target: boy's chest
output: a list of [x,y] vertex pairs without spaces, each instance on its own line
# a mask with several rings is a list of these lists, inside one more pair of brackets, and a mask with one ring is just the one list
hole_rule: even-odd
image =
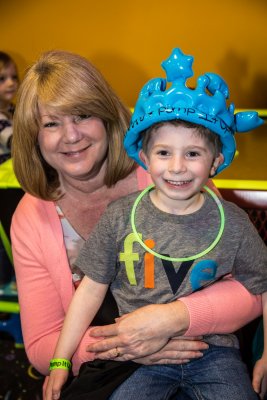
[[127,227],[127,233],[119,242],[119,249],[117,261],[118,265],[117,271],[121,281],[125,280],[127,285],[150,289],[156,289],[161,287],[169,288],[173,295],[189,293],[209,284],[220,277],[231,272],[233,266],[235,250],[232,246],[231,252],[226,252],[226,247],[230,246],[224,240],[219,243],[211,250],[209,250],[211,244],[213,243],[217,233],[216,229],[205,233],[200,230],[192,236],[191,228],[184,226],[152,226],[150,223],[149,226],[144,227],[142,232],[136,231],[139,235],[140,240],[137,239],[137,235],[132,231],[131,227]]

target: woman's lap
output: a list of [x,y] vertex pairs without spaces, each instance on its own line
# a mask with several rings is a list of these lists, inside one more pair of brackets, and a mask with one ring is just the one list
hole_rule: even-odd
[[154,400],[215,400],[219,399],[236,400],[253,400],[258,398],[251,385],[251,382],[245,365],[242,361],[238,350],[226,347],[210,346],[210,348],[204,352],[204,356],[183,365],[166,365],[142,366],[137,370],[110,396],[109,400],[141,400],[151,398]]

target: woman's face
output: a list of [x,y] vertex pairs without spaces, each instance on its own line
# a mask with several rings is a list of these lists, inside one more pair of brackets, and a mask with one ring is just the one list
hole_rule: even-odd
[[50,108],[40,105],[41,125],[38,136],[38,141],[41,153],[48,164],[54,168],[62,179],[88,180],[97,176],[103,164],[106,157],[108,147],[107,134],[103,121],[99,118],[86,115],[74,116],[76,115],[64,115],[56,112]]

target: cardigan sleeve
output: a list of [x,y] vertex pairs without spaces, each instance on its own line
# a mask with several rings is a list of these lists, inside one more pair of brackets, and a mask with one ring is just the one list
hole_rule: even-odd
[[262,314],[262,307],[261,296],[251,294],[241,283],[230,277],[228,277],[211,285],[204,289],[185,297],[178,299],[185,304],[188,310],[190,319],[190,324],[185,336],[194,336],[218,333],[219,334],[234,332]]
[[[48,375],[49,362],[53,355],[60,332],[62,328],[66,312],[74,291],[62,236],[60,223],[57,224],[58,219],[48,213],[41,207],[43,202],[28,195],[24,195],[13,216],[11,230],[12,249],[17,283],[22,327],[25,350],[32,365],[42,374]],[[87,344],[95,340],[86,332],[73,358],[73,371],[76,376],[82,362],[93,359],[93,354],[86,352]],[[55,220],[55,224],[51,225],[50,220]],[[51,212],[55,208],[51,202]]]

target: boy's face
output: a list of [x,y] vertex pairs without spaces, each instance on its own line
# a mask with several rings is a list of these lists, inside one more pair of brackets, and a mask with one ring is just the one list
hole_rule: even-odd
[[16,68],[14,64],[10,64],[6,67],[1,69],[0,72],[0,102],[5,103],[10,103],[14,97],[17,91],[18,87],[18,77]]
[[199,199],[201,189],[207,182],[210,175],[213,175],[220,164],[224,160],[222,154],[215,158],[212,149],[207,144],[204,138],[200,138],[194,129],[181,126],[174,126],[167,123],[156,130],[151,132],[151,137],[149,141],[147,154],[141,151],[140,156],[146,165],[153,181],[156,186],[155,191],[155,203],[159,208],[170,212],[175,207],[182,205],[186,207],[187,203],[191,205]]

